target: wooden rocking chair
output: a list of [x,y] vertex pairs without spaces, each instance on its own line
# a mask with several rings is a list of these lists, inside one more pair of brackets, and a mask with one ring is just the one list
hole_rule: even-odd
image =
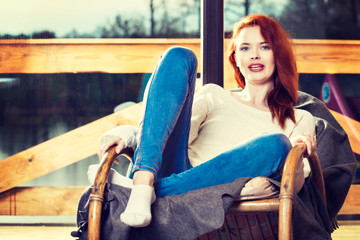
[[[287,157],[283,170],[279,197],[275,198],[243,201],[238,200],[234,201],[233,205],[230,210],[226,215],[223,227],[212,232],[199,237],[199,239],[228,239],[242,239],[241,237],[243,230],[237,229],[236,218],[242,216],[247,220],[246,214],[263,214],[276,215],[278,220],[275,225],[278,229],[272,230],[275,228],[271,224],[269,217],[265,217],[265,222],[267,229],[271,229],[271,238],[274,239],[287,240],[292,239],[292,211],[294,196],[294,185],[296,168],[298,161],[301,161],[306,150],[305,144],[298,144],[292,148]],[[105,186],[108,173],[113,163],[117,156],[113,147],[111,148],[106,159],[101,162],[96,177],[90,197],[88,224],[88,240],[100,240],[100,235],[101,219],[102,205]],[[316,153],[308,159],[310,164],[312,174],[311,176],[316,184],[321,195],[325,206],[326,204],[324,181],[319,159]],[[248,231],[247,235],[249,239],[265,239],[265,238],[260,226],[258,217],[255,215],[254,219],[256,228],[254,235],[254,228],[249,226],[249,224],[245,224]],[[122,152],[129,160],[131,159],[129,150]]]

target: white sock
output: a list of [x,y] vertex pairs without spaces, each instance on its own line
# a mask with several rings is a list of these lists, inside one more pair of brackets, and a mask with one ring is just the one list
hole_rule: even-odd
[[[122,175],[117,172],[113,169],[110,169],[107,180],[107,182],[121,186],[128,188],[132,188],[133,186],[133,180]],[[88,180],[90,184],[93,184],[95,180],[96,174],[100,165],[98,164],[94,164],[96,165],[90,165],[88,169],[87,176],[88,174]]]
[[156,196],[153,187],[146,185],[134,185],[132,189],[130,197],[125,210],[120,216],[121,221],[130,226],[135,227],[144,227],[150,224],[152,218],[151,213],[151,204],[156,200]]
[[[130,226],[135,227],[144,227],[150,224],[151,220],[151,204],[156,201],[156,197],[155,192],[153,187],[146,185],[133,185],[133,180],[122,175],[117,172],[113,169],[110,169],[107,181],[110,183],[122,186],[128,188],[132,189],[127,205],[124,212],[120,216],[121,221]],[[90,165],[87,172],[89,183],[93,185],[96,175],[97,171],[100,165],[98,163],[94,165]]]

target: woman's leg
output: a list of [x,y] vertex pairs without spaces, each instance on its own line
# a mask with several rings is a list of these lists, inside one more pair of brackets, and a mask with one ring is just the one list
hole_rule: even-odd
[[172,173],[178,173],[188,169],[190,165],[187,157],[188,141],[190,126],[191,111],[197,70],[197,62],[195,54],[187,49],[179,47],[173,47],[164,53],[160,59],[148,84],[145,93],[144,114],[142,122],[140,124],[138,136],[138,145],[133,159],[134,163],[133,172],[134,185],[126,208],[124,212],[121,216],[121,220],[128,225],[136,227],[140,227],[148,225],[151,220],[151,212],[150,205],[155,199],[154,191],[152,187],[155,176],[161,177],[168,176]]
[[275,179],[280,177],[280,172],[287,155],[291,148],[291,144],[286,136],[282,134],[263,134],[249,141],[239,145],[234,149],[224,153],[207,162],[179,174],[174,174],[169,177],[158,180],[155,184],[156,193],[158,197],[185,193],[189,191],[202,188],[231,182],[240,177],[246,177],[267,176]]
[[[134,163],[133,172],[140,170],[148,170],[156,175],[161,171],[162,177],[174,173],[181,172],[189,168],[189,163],[183,159],[187,159],[188,138],[190,127],[191,112],[194,90],[197,66],[197,62],[195,54],[187,49],[179,47],[173,47],[166,51],[161,58],[147,86],[144,97],[145,103],[144,116],[139,128],[138,141],[138,145],[134,157]],[[170,168],[170,171],[164,172],[166,167]],[[167,153],[168,152],[172,153],[170,157]],[[163,159],[171,161],[164,162]],[[171,163],[176,162],[175,166]],[[178,151],[181,151],[180,155]]]

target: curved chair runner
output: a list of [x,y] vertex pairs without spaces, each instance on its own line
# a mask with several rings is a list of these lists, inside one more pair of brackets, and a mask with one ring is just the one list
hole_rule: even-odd
[[[278,239],[284,240],[292,239],[292,211],[294,196],[294,185],[296,168],[298,161],[302,160],[303,155],[306,150],[305,144],[298,144],[291,149],[286,159],[283,171],[279,196],[275,198],[255,200],[249,200],[245,201],[235,200],[232,207],[226,215],[223,227],[225,234],[220,234],[219,230],[210,233],[214,239],[231,239],[228,223],[229,219],[234,220],[234,216],[238,214],[278,213]],[[100,164],[90,197],[90,201],[88,223],[88,240],[100,240],[101,216],[103,198],[106,181],[109,171],[117,155],[113,147],[109,151],[108,155]],[[324,180],[319,159],[316,153],[308,159],[310,164],[313,179],[318,188],[325,206],[326,204]],[[125,155],[130,160],[131,152],[129,149],[125,149],[121,154]],[[241,239],[240,233],[240,229],[235,229],[236,239]],[[202,239],[209,239],[207,233],[199,238]],[[247,224],[248,230],[249,225]],[[260,236],[262,235],[260,231]]]

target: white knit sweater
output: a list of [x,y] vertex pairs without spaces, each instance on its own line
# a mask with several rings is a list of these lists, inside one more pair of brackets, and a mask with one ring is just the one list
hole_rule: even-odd
[[[226,151],[231,149],[240,143],[250,138],[263,133],[284,133],[291,141],[300,134],[307,133],[315,135],[315,122],[313,117],[309,112],[299,109],[295,109],[296,124],[290,120],[286,121],[285,130],[280,127],[276,120],[273,121],[270,112],[257,109],[247,105],[234,98],[231,93],[217,85],[213,84],[209,84],[204,86],[195,94],[192,113],[190,134],[189,139],[189,158],[191,163],[194,167],[205,162]],[[121,137],[125,142],[126,146],[131,147],[136,146],[137,141],[136,137],[137,133],[137,128],[129,126],[120,126],[110,130],[103,135],[115,135]],[[310,166],[305,158],[303,167],[299,166],[297,174],[307,177],[310,172]]]

